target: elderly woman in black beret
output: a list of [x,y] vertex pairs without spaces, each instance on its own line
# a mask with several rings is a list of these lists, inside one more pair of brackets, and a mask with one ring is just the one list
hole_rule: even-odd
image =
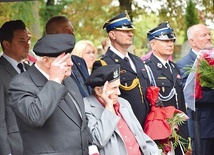
[[141,126],[133,112],[131,107],[128,101],[120,97],[119,98],[120,92],[119,88],[120,84],[120,65],[108,65],[106,66],[99,67],[95,69],[86,81],[85,84],[91,86],[93,89],[93,93],[91,96],[84,98],[85,109],[88,120],[88,126],[93,138],[93,142],[98,148],[100,155],[152,155],[156,155],[160,154],[158,149],[156,145],[144,132]]

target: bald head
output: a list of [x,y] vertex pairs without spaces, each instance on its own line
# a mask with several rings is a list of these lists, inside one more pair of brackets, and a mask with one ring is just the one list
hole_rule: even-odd
[[211,49],[213,46],[211,42],[211,31],[207,28],[208,27],[202,24],[196,24],[198,25],[194,25],[187,30],[187,34],[188,40],[190,44],[191,48],[198,52],[201,50],[207,49]]
[[74,29],[68,18],[64,16],[54,16],[50,18],[47,22],[45,28],[45,34],[70,34],[74,35]]

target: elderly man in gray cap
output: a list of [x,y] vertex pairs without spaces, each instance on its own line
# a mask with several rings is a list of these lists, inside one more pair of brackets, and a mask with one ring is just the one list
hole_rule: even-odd
[[55,34],[53,35],[47,35],[38,40],[33,49],[36,55],[39,56],[37,62],[29,68],[29,70],[13,78],[9,86],[10,104],[16,116],[22,138],[23,139],[24,155],[42,154],[67,155],[88,155],[88,136],[86,119],[82,97],[75,82],[70,78],[72,62],[70,58],[72,49],[73,49],[75,40],[73,35],[65,34]]

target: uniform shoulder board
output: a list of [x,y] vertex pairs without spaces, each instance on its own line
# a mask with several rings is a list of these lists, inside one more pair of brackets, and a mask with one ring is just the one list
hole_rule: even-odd
[[100,59],[97,59],[93,64],[92,71],[96,69],[101,66],[106,66],[107,64],[104,60]]
[[99,58],[99,59],[103,59],[107,57],[105,54],[102,54]]
[[102,59],[106,57],[106,56],[107,55],[104,54],[100,55],[101,56],[97,59]]
[[147,59],[142,62],[145,64],[147,64],[151,62],[150,58]]

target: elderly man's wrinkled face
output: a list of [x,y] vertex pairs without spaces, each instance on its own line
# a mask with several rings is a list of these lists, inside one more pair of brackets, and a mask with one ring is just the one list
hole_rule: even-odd
[[190,38],[190,42],[195,49],[195,50],[199,51],[205,49],[211,49],[213,46],[211,42],[211,33],[209,29],[204,25],[201,25],[197,27],[198,30],[194,37],[191,40]]

